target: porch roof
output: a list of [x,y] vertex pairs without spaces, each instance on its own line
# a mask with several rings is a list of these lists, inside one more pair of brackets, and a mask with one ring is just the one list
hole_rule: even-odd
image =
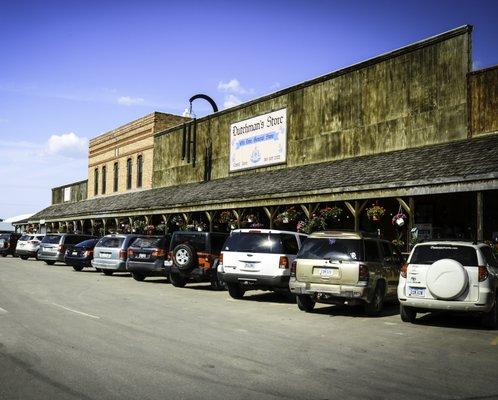
[[30,218],[30,222],[63,220],[192,211],[324,201],[347,200],[470,191],[477,190],[498,189],[498,132],[486,136],[447,143],[327,162],[261,172],[256,172],[219,179],[204,183],[193,183],[177,186],[156,188],[122,194],[99,197],[72,203],[66,203],[49,206]]

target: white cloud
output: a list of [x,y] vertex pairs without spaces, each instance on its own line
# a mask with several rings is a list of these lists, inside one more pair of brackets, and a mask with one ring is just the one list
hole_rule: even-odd
[[278,82],[273,83],[270,87],[270,90],[274,91],[278,90],[281,86],[282,85]]
[[122,96],[117,99],[118,104],[124,105],[126,106],[139,105],[144,103],[144,99],[139,97]]
[[224,106],[225,109],[233,107],[238,105],[242,103],[242,100],[236,96],[232,94],[229,95],[225,97]]
[[88,149],[88,139],[83,137],[79,137],[71,131],[70,133],[59,135],[51,135],[46,146],[45,150],[46,154],[51,155],[59,155],[65,157],[73,158],[77,158],[86,157]]
[[218,91],[223,92],[229,93],[244,94],[249,94],[254,93],[254,89],[247,89],[242,86],[238,80],[234,78],[227,82],[220,81],[218,85]]

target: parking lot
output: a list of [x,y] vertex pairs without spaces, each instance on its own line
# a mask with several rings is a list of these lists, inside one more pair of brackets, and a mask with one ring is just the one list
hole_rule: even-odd
[[311,399],[421,399],[498,399],[498,331],[482,330],[478,318],[428,314],[413,325],[400,322],[397,305],[388,306],[381,317],[367,318],[361,309],[318,305],[313,314],[304,313],[282,295],[265,292],[248,292],[242,301],[231,299],[227,292],[210,291],[209,284],[192,284],[183,289],[175,288],[159,277],[136,282],[126,274],[107,276],[90,269],[79,272],[61,264],[50,266],[32,259],[25,261],[9,257],[0,259],[0,399],[194,399],[271,399],[280,398]]

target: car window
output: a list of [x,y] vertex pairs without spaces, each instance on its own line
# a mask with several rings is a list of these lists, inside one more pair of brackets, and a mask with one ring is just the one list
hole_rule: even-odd
[[112,248],[120,248],[122,245],[125,239],[122,237],[104,237],[99,240],[99,241],[96,246],[97,247]]
[[133,243],[133,247],[142,248],[154,248],[163,247],[164,242],[166,238],[148,237],[138,237]]
[[305,235],[299,235],[300,240],[301,244],[302,246],[303,244],[307,239],[308,237]]
[[498,263],[495,256],[494,255],[492,250],[491,247],[487,246],[485,247],[481,247],[481,251],[486,262],[489,266],[496,268],[498,268]]
[[259,232],[233,232],[224,244],[223,251],[242,252],[262,253],[283,254],[281,238],[279,234],[271,234]]
[[417,264],[424,264],[426,265],[431,264],[441,259],[453,259],[465,266],[477,266],[478,264],[476,249],[470,246],[445,244],[441,244],[439,245],[417,245],[414,249],[410,259],[410,263]]
[[33,239],[33,236],[26,235],[22,235],[19,239],[19,241],[28,241]]
[[67,244],[76,244],[80,242],[86,238],[87,237],[76,235],[67,235],[66,237],[65,235],[64,243]]
[[42,243],[49,244],[57,244],[60,242],[61,236],[59,235],[48,235],[43,238]]
[[365,249],[365,261],[380,262],[381,258],[379,252],[379,248],[377,242],[377,241],[367,239],[364,241]]
[[94,246],[98,240],[96,239],[90,239],[88,240],[87,240],[77,243],[77,247],[83,247],[87,248],[90,247],[94,247]]
[[198,251],[208,251],[207,246],[207,235],[203,234],[187,233],[176,234],[178,235],[173,234],[171,245],[171,250],[173,250],[177,245],[182,244],[189,244],[194,247]]
[[361,240],[357,239],[317,238],[308,237],[302,246],[297,257],[303,259],[325,259],[351,261],[357,261],[362,259]]
[[392,250],[390,247],[388,242],[386,242],[382,241],[381,244],[384,262],[391,263],[394,261]]
[[221,253],[224,244],[228,236],[228,234],[225,235],[221,234],[211,234],[211,252],[214,253]]
[[295,235],[285,234],[280,234],[281,238],[282,248],[284,254],[297,254],[299,250],[299,246]]

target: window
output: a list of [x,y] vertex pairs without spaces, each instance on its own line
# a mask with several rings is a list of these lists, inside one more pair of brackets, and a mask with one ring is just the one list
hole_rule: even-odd
[[127,161],[127,188],[128,190],[131,189],[132,183],[132,160],[130,157]]
[[142,183],[143,167],[143,156],[141,155],[140,154],[137,158],[137,186],[138,188],[142,187]]
[[114,169],[113,186],[113,191],[116,192],[118,191],[118,175],[119,171],[118,162],[115,162],[114,165]]
[[381,262],[381,260],[379,252],[379,248],[377,242],[373,240],[365,240],[365,261]]
[[410,261],[411,264],[422,264],[429,265],[440,259],[453,259],[465,266],[478,266],[477,254],[475,249],[471,246],[455,245],[443,243],[444,244],[432,245],[418,245],[413,252]]
[[361,240],[357,239],[317,238],[307,238],[303,244],[299,253],[298,254],[298,258],[303,259],[317,259],[321,260],[324,259],[334,260],[353,261],[362,260]]
[[295,235],[283,234],[281,236],[282,250],[284,254],[297,254],[299,250],[299,247]]
[[94,194],[95,196],[98,195],[99,173],[98,168],[95,168],[94,173]]
[[106,166],[103,166],[102,169],[102,194],[105,194],[106,192]]

